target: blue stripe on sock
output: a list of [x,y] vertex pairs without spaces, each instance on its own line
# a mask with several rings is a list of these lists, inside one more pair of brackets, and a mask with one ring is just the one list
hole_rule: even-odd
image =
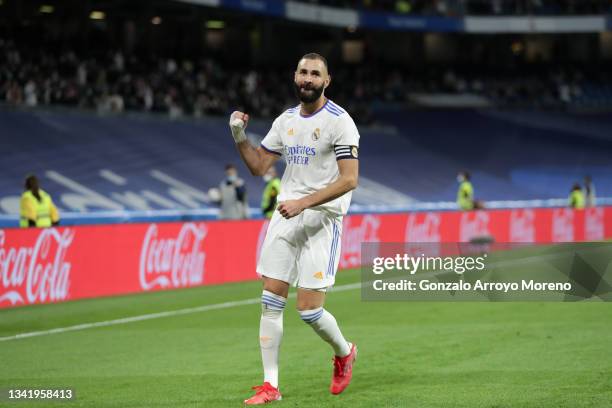
[[300,316],[308,318],[311,317],[317,314],[318,313],[319,313],[324,309],[319,309],[321,310],[311,311],[304,311],[300,312]]
[[277,302],[286,303],[286,301],[283,297],[283,299],[280,299],[271,295],[266,294],[262,294],[262,298],[267,298]]
[[307,323],[312,323],[318,320],[322,315],[324,311],[322,308],[321,310],[312,315],[308,316],[303,315],[301,316],[302,320],[306,322]]
[[267,294],[262,294],[262,298],[267,298],[277,302],[286,303],[286,301],[284,298],[280,298]]
[[272,304],[283,307],[285,306],[285,303],[269,298],[263,298],[262,296],[262,302],[270,304]]
[[262,303],[263,303],[280,307],[285,307],[285,302],[279,300],[265,295],[263,295],[262,298]]

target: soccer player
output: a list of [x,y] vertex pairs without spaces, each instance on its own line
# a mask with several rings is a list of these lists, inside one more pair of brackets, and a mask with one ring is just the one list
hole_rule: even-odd
[[359,133],[352,119],[346,111],[325,97],[324,92],[331,82],[326,59],[318,53],[308,53],[301,58],[294,75],[294,87],[301,104],[287,110],[275,119],[270,130],[259,147],[255,148],[249,143],[244,132],[249,119],[248,113],[233,112],[230,118],[230,127],[241,157],[253,175],[262,176],[282,155],[286,160],[286,168],[282,178],[278,206],[270,222],[257,267],[263,281],[262,306],[259,335],[264,375],[264,385],[254,387],[256,394],[244,402],[248,405],[262,404],[281,399],[278,383],[279,350],[283,333],[283,313],[290,285],[297,286],[297,308],[302,320],[334,349],[333,374],[330,389],[331,394],[340,394],[349,384],[352,377],[352,367],[357,354],[357,346],[346,341],[333,315],[324,308],[326,290],[334,284],[340,250],[342,218],[349,208],[352,191],[358,184],[358,153]]

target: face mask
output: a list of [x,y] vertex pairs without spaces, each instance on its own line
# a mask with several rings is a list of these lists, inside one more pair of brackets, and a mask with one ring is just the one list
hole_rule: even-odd
[[230,175],[226,177],[229,182],[233,182],[237,181],[237,176],[235,175]]
[[263,177],[263,179],[266,183],[272,180],[272,175],[266,174]]
[[457,182],[461,183],[462,182],[464,181],[464,177],[462,175],[458,175],[457,178]]

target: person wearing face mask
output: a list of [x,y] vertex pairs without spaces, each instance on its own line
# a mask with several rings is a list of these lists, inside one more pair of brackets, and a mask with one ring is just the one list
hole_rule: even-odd
[[262,195],[261,207],[263,216],[268,219],[271,219],[277,204],[277,197],[280,192],[280,188],[281,180],[278,178],[276,170],[272,165],[264,175],[262,179],[266,182],[266,186]]
[[459,188],[457,194],[457,204],[461,210],[471,210],[475,208],[474,193],[473,187],[470,181],[470,174],[466,171],[460,171],[457,176],[457,180],[459,184]]
[[248,218],[248,207],[246,189],[244,185],[244,181],[238,177],[238,172],[236,168],[233,164],[228,164],[225,169],[226,177],[220,184],[219,190],[220,192],[220,218],[228,220],[243,219]]

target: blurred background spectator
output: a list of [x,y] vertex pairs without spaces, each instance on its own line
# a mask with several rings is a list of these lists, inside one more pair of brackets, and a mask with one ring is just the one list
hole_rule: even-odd
[[590,175],[586,175],[584,179],[584,187],[585,207],[596,207],[596,195],[595,188],[594,184]]
[[232,220],[249,218],[248,213],[248,205],[246,188],[242,179],[238,177],[238,172],[236,167],[232,164],[227,164],[225,170],[226,177],[220,184],[219,188],[220,194],[220,204],[221,208],[220,215],[220,219]]
[[571,189],[568,201],[569,201],[569,207],[576,209],[583,209],[585,206],[585,196],[583,191],[579,183],[575,183]]

